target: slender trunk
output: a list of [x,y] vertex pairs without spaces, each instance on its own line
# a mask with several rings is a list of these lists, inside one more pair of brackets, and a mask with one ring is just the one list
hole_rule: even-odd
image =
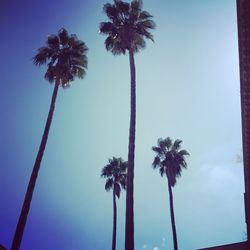
[[116,235],[117,219],[117,210],[116,201],[115,192],[113,189],[113,230],[112,245],[112,250],[115,250],[116,248]]
[[134,183],[133,185],[134,177],[134,163],[135,141],[136,119],[136,76],[135,72],[134,53],[132,49],[130,49],[129,52],[130,69],[131,79],[131,97],[130,95],[131,100],[130,123],[129,135],[128,156],[128,166],[127,181],[126,204],[126,215],[125,238],[125,250],[134,250],[134,211],[133,207],[134,197],[133,199],[134,193]]
[[19,250],[20,248],[21,243],[26,223],[34,190],[38,174],[46,145],[52,120],[53,116],[54,109],[59,86],[59,82],[57,81],[56,81],[51,101],[50,108],[45,127],[44,131],[40,145],[34,165],[25,196],[22,208],[16,228],[15,234],[13,238],[11,249],[12,250]]
[[173,199],[172,188],[168,179],[168,185],[169,197],[170,209],[171,221],[173,237],[174,250],[178,250],[178,247],[177,236],[175,222],[174,212]]

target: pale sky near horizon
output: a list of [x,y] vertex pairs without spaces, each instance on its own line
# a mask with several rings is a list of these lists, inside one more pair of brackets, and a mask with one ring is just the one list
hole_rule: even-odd
[[[99,22],[107,20],[101,9],[105,0],[35,1],[2,0],[0,4],[0,18],[2,38],[0,69],[1,84],[0,103],[1,124],[0,129],[0,243],[9,248],[43,130],[48,111],[53,88],[44,78],[45,67],[36,67],[31,63],[36,49],[44,45],[48,34],[56,33],[62,27],[75,34],[88,45],[89,66],[85,80],[76,80],[68,90],[60,89],[49,138],[37,183],[23,239],[21,250],[99,250],[111,248],[112,228],[112,195],[104,190],[105,181],[100,178],[100,170],[112,156],[127,158],[129,115],[129,69],[128,56],[114,56],[104,49],[104,36],[98,34]],[[156,144],[159,137],[183,140],[183,148],[189,151],[190,155],[187,159],[188,169],[184,170],[173,191],[177,231],[180,250],[188,250],[242,241],[246,239],[246,230],[243,199],[244,187],[242,155],[239,72],[238,63],[236,4],[234,0],[161,0],[144,0],[144,9],[152,13],[157,26],[153,32],[155,43],[148,41],[146,49],[136,55],[137,85],[137,111],[135,177],[135,249],[157,250],[172,249],[172,236],[169,209],[167,183],[151,166],[154,155],[150,148]],[[117,250],[124,250],[125,192],[118,201]]]

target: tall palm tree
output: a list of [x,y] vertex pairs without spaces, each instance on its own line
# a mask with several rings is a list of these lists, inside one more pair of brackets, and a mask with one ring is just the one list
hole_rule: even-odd
[[186,168],[187,164],[185,158],[189,153],[185,150],[181,149],[181,145],[182,141],[177,139],[172,144],[172,140],[168,136],[165,140],[161,138],[159,139],[156,147],[152,147],[152,149],[156,154],[152,165],[154,169],[159,168],[159,171],[162,177],[166,175],[168,183],[169,198],[170,208],[171,222],[172,226],[173,238],[174,250],[178,250],[178,246],[176,230],[174,212],[173,200],[172,187],[176,185],[177,178],[181,176],[182,168]]
[[152,16],[146,11],[142,10],[142,0],[134,0],[130,3],[124,2],[120,0],[114,0],[114,4],[108,3],[104,5],[103,9],[110,21],[100,23],[100,33],[108,36],[105,41],[106,49],[115,55],[126,54],[127,51],[129,55],[131,84],[130,98],[130,124],[129,133],[128,156],[128,176],[127,183],[126,206],[126,215],[125,238],[125,250],[134,250],[134,211],[133,206],[134,194],[134,186],[133,182],[134,178],[134,163],[135,141],[136,117],[136,74],[134,58],[134,53],[138,52],[145,47],[146,43],[144,39],[149,39],[153,41],[153,37],[150,30],[155,28],[155,23],[151,20]]
[[76,35],[69,35],[66,29],[63,28],[59,30],[58,35],[50,35],[46,41],[46,45],[38,49],[37,54],[33,57],[34,64],[39,66],[47,63],[48,68],[45,74],[45,79],[54,84],[54,90],[52,96],[50,107],[45,127],[40,145],[33,168],[27,189],[22,208],[13,240],[11,250],[17,250],[20,248],[21,242],[29,211],[33,193],[35,187],[36,181],[45,149],[54,112],[56,99],[59,87],[66,88],[70,86],[70,84],[76,77],[83,78],[86,72],[87,66],[87,59],[86,54],[88,50],[84,42],[78,39]]
[[116,197],[119,198],[120,196],[121,188],[126,189],[127,168],[127,162],[123,162],[122,158],[117,158],[113,157],[112,159],[109,159],[109,164],[108,164],[103,168],[101,173],[101,177],[107,178],[105,186],[105,190],[108,191],[113,190],[113,227],[112,246],[112,250],[116,250],[116,234],[117,218],[117,214]]

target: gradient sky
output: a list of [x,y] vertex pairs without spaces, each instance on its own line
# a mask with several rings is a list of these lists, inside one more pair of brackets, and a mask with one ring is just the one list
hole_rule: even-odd
[[[55,34],[62,27],[75,34],[88,45],[89,68],[85,80],[76,80],[69,89],[59,91],[53,122],[35,191],[22,243],[21,250],[99,250],[111,248],[112,218],[112,195],[104,190],[105,181],[100,178],[100,170],[112,156],[127,158],[129,115],[129,65],[127,56],[114,56],[105,50],[104,43],[105,37],[98,34],[99,23],[107,19],[101,10],[105,0],[74,0],[68,1],[30,0],[0,0],[1,45],[0,76],[1,80],[0,101],[0,243],[9,248],[13,236],[28,182],[41,138],[49,108],[53,87],[43,78],[46,68],[33,66],[32,60],[37,48],[43,46],[48,34]],[[237,38],[237,24],[235,0],[144,0],[144,8],[152,14],[157,25],[154,35],[155,43],[148,41],[146,49],[136,55],[137,83],[137,118],[135,176],[135,249],[157,250],[172,249],[172,236],[169,209],[167,183],[151,166],[154,155],[151,148],[160,136],[183,140],[183,147],[189,151],[188,166],[174,189],[175,213],[180,250],[188,250],[246,240],[246,230],[243,199],[244,187],[242,157],[240,101]],[[118,201],[118,214],[117,249],[124,249],[125,192]]]

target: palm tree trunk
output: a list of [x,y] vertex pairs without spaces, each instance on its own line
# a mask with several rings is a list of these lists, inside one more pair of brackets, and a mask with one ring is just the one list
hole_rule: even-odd
[[21,212],[19,218],[15,233],[12,243],[11,250],[19,250],[20,248],[21,243],[27,219],[34,190],[38,174],[45,149],[48,137],[51,124],[53,116],[54,109],[59,86],[59,82],[57,81],[56,81],[51,101],[50,108],[45,127],[44,131],[40,145],[30,178],[28,186],[23,204]]
[[177,236],[175,222],[174,212],[173,199],[172,188],[170,184],[170,182],[168,179],[168,185],[169,197],[170,209],[171,221],[173,237],[174,250],[178,250],[178,247]]
[[125,238],[125,250],[134,250],[134,211],[133,206],[134,200],[133,195],[134,197],[134,183],[133,185],[134,177],[134,163],[135,141],[136,119],[136,79],[134,57],[134,53],[132,49],[130,49],[129,52],[130,69],[131,81],[131,94],[130,99],[131,97],[130,124],[129,134],[128,157],[128,168],[127,181],[126,204],[126,215]]
[[117,210],[116,201],[115,192],[113,189],[113,230],[112,245],[112,250],[115,250],[116,248],[116,235],[117,219]]

